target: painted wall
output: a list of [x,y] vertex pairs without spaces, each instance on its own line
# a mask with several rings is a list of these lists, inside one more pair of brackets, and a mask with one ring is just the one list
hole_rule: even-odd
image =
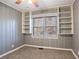
[[[14,9],[2,3],[0,3],[0,55],[4,53],[19,46],[23,44],[22,36],[21,31],[21,12],[17,11]],[[12,45],[13,43],[15,46],[16,47],[12,48],[11,44]]]
[[[36,39],[32,38],[29,34],[28,37],[26,34],[25,36],[25,42],[26,44],[35,45],[43,46],[52,47],[65,48],[72,48],[72,36],[60,36],[60,34],[58,39]],[[43,12],[44,14],[47,13],[56,13],[57,12],[57,8],[51,8],[53,9],[42,10],[34,11],[33,10],[32,15],[42,14]],[[28,14],[27,12],[26,15]]]
[[79,0],[76,0],[74,4],[74,31],[75,33],[73,37],[73,48],[77,55],[78,55],[79,47]]
[[59,38],[57,39],[34,39],[30,36],[28,35],[27,37],[25,34],[25,43],[30,45],[34,45],[43,46],[51,47],[64,48],[71,48],[72,46],[72,37],[70,36],[59,36]]

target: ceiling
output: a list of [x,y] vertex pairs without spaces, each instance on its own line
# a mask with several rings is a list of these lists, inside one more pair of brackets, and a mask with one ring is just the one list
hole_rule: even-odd
[[40,6],[38,7],[33,6],[35,5],[28,4],[28,0],[25,0],[20,4],[19,5],[15,4],[15,1],[17,0],[0,0],[0,2],[1,2],[8,5],[8,6],[12,6],[11,7],[16,9],[20,11],[25,11],[29,10],[29,6],[31,10],[43,9],[55,7],[64,5],[68,5],[73,4],[75,0],[37,0],[38,5]]

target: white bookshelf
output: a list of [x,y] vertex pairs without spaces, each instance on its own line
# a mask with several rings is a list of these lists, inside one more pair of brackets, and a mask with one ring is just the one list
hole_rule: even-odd
[[63,7],[59,7],[59,25],[60,27],[59,28],[60,32],[59,30],[60,35],[72,35],[73,33],[73,26],[72,28],[73,24],[72,26],[73,22],[73,19],[71,18],[73,18],[71,14],[72,14],[72,10],[71,12],[72,8],[71,6],[61,6]]
[[[73,27],[74,29],[73,22],[73,6],[71,5],[68,6],[63,6],[51,9],[52,10],[41,11],[40,12],[36,11],[37,12],[33,11],[32,14],[32,15],[31,17],[29,12],[23,12],[22,15],[22,33],[26,34],[30,34],[30,27],[31,29],[30,24],[30,18],[33,17],[39,17],[41,14],[41,12],[44,12],[44,15],[43,13],[42,16],[47,16],[49,15],[47,14],[54,16],[52,15],[59,15],[57,16],[58,20],[57,22],[58,24],[58,29],[59,27],[58,32],[60,35],[73,35],[74,33]],[[48,13],[49,14],[45,13],[45,12],[47,12],[48,11]],[[53,13],[54,14],[51,13],[52,11]],[[39,13],[39,14],[38,15],[38,13]]]
[[29,17],[30,19],[29,12],[24,12],[22,18],[23,22],[22,20],[22,33],[28,35],[30,34],[30,22]]

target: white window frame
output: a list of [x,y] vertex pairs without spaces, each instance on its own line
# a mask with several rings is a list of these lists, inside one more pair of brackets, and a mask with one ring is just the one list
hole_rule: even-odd
[[[59,15],[56,13],[47,13],[49,14],[44,14],[32,15],[32,18],[41,17],[52,16],[52,17],[55,16],[57,17],[57,35],[51,38],[47,38],[43,37],[40,38],[33,35],[33,24],[32,22],[31,25],[32,28],[30,29],[32,33],[32,38],[36,38],[43,39],[58,39],[59,31]],[[33,19],[30,20],[33,22]]]

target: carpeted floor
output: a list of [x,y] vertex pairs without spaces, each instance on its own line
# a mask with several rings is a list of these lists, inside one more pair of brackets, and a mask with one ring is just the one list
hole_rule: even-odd
[[41,49],[30,47],[24,47],[20,49],[19,50],[8,55],[0,59],[75,59],[75,58],[71,52],[67,51],[63,51],[50,49]]

